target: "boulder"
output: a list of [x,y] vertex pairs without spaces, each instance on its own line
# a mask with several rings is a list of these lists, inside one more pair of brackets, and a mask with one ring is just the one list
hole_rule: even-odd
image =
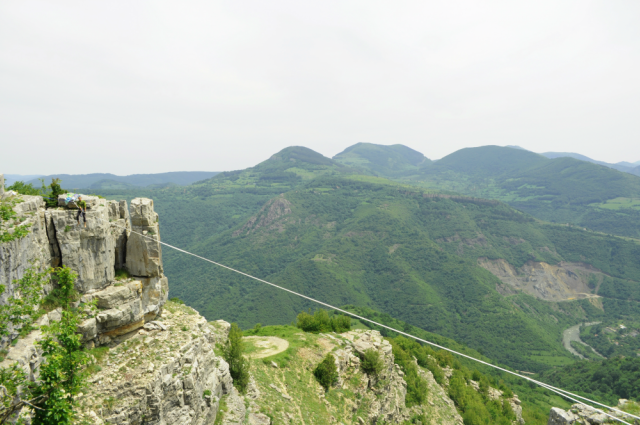
[[566,411],[566,412],[559,408],[553,407],[550,412],[549,420],[548,421],[548,425],[570,425],[574,423],[579,418],[570,411]]
[[98,333],[107,333],[118,328],[129,325],[129,324],[143,322],[138,327],[142,327],[144,324],[143,316],[144,316],[142,305],[139,299],[135,299],[125,304],[120,305],[116,308],[101,311],[97,316]]
[[123,286],[110,286],[103,290],[91,294],[91,298],[97,300],[97,307],[101,309],[112,309],[118,306],[126,303],[138,297],[139,290],[141,286],[141,282],[137,281]]
[[97,335],[97,322],[95,318],[89,318],[78,325],[77,330],[82,336],[82,341],[86,341],[94,339]]

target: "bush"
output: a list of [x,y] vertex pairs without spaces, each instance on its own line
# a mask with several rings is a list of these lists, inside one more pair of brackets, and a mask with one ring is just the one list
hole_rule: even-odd
[[350,331],[351,321],[350,317],[343,315],[335,315],[330,317],[327,311],[322,309],[317,309],[312,316],[310,313],[302,312],[297,316],[296,326],[306,332],[316,333],[323,332],[332,332],[340,333]]
[[370,348],[365,351],[362,357],[361,366],[364,372],[371,375],[377,375],[381,372],[384,365],[379,353],[377,350]]
[[[423,356],[422,346],[415,342],[402,337],[388,340],[392,346],[395,363],[399,365],[404,373],[403,378],[407,384],[407,392],[404,404],[408,407],[424,404],[429,390],[428,385],[426,380],[420,376],[416,363],[413,359],[414,356],[419,359]],[[436,365],[437,371],[441,369]]]
[[173,297],[168,300],[177,304],[184,304],[184,300],[183,302],[180,298],[177,297]]
[[249,364],[247,360],[242,354],[244,349],[244,345],[242,339],[243,334],[237,323],[232,323],[228,339],[223,348],[223,356],[229,365],[230,373],[234,384],[239,391],[243,393],[245,392],[249,381]]
[[329,353],[318,366],[314,369],[313,373],[320,385],[324,387],[327,392],[332,385],[334,385],[338,380],[339,376],[335,362],[335,357]]

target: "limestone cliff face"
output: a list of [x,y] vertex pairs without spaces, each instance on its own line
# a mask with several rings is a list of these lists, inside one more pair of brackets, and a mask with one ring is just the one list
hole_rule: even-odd
[[[78,274],[76,289],[81,295],[79,307],[94,301],[97,309],[86,309],[86,318],[78,328],[88,349],[105,345],[109,350],[105,358],[95,359],[88,393],[81,397],[81,420],[99,424],[211,424],[215,421],[221,396],[234,390],[227,363],[213,352],[214,345],[226,341],[229,325],[224,322],[210,324],[190,308],[173,303],[165,310],[168,294],[168,279],[163,275],[158,216],[154,211],[152,199],[134,198],[129,209],[126,202],[109,201],[87,196],[87,225],[76,223],[77,207],[60,199],[57,208],[46,209],[42,197],[19,196],[20,202],[14,208],[20,224],[31,224],[29,235],[0,245],[0,283],[7,289],[0,303],[13,294],[13,281],[21,278],[28,267],[68,266]],[[16,362],[35,380],[43,359],[37,343],[43,335],[39,329],[9,344],[17,335],[17,330],[2,342],[9,349],[0,367],[7,367]],[[60,318],[60,312],[56,309],[38,320],[38,327]],[[127,270],[126,277],[115,275],[120,270]]]
[[[82,296],[81,303],[97,299],[99,312],[95,317],[88,318],[81,326],[81,331],[88,345],[100,345],[108,343],[114,338],[142,327],[146,321],[152,320],[160,313],[168,295],[168,282],[162,271],[158,215],[154,212],[152,199],[135,198],[131,204],[131,217],[125,201],[110,201],[89,196],[83,198],[87,203],[87,224],[76,222],[77,207],[73,204],[66,205],[61,195],[57,208],[46,209],[40,196],[20,196],[21,201],[14,208],[19,217],[24,217],[23,223],[31,224],[29,235],[11,242],[0,244],[0,283],[7,289],[3,295],[3,302],[13,294],[13,281],[22,277],[26,268],[33,265],[41,269],[51,266],[67,266],[77,273],[76,289]],[[116,282],[115,273],[121,269],[127,270],[132,278],[125,282]],[[131,225],[146,237],[131,233]],[[18,333],[3,341],[5,346]]]
[[95,425],[108,424],[213,424],[216,418],[221,397],[234,389],[228,364],[214,352],[214,344],[226,341],[230,324],[223,322],[209,323],[191,308],[175,303],[168,303],[159,320],[148,322],[143,329],[131,333],[121,343],[114,345],[104,357],[95,360],[95,368],[100,370],[91,377],[88,391],[79,401],[82,407],[81,416]]
[[[7,299],[13,295],[13,280],[20,279],[23,275],[25,270],[33,265],[39,268],[46,268],[52,263],[52,249],[49,243],[43,199],[38,196],[21,196],[18,204],[13,208],[17,215],[17,222],[19,226],[30,225],[28,234],[22,238],[0,244],[0,284],[5,286],[5,291],[0,297],[0,303],[4,303]],[[7,196],[7,200],[15,197]]]

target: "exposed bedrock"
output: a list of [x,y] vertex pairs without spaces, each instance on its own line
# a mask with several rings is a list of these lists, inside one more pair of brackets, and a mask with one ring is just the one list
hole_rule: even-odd
[[[30,231],[25,237],[9,242],[0,244],[0,284],[6,286],[0,302],[5,302],[14,292],[13,281],[22,278],[26,269],[33,265],[39,268],[67,266],[77,273],[76,289],[82,296],[81,303],[97,299],[98,314],[86,320],[81,326],[80,331],[88,345],[106,344],[114,338],[142,327],[146,321],[152,320],[160,313],[168,295],[168,280],[163,274],[159,234],[158,216],[153,209],[153,200],[138,197],[132,201],[130,216],[126,201],[111,201],[89,196],[82,196],[87,203],[86,228],[82,217],[79,224],[76,218],[78,210],[74,203],[66,204],[62,194],[58,200],[58,207],[46,209],[42,196],[21,196],[14,209],[22,223],[31,225]],[[128,270],[133,277],[116,281],[116,270]],[[14,332],[1,343],[3,347],[18,334]],[[149,237],[143,237],[131,232],[130,217],[135,230]]]
[[516,268],[503,259],[478,258],[478,264],[499,278],[505,285],[497,290],[506,295],[515,291],[522,291],[538,298],[550,301],[558,301],[582,298],[597,298],[588,284],[590,276],[594,273],[599,280],[602,273],[588,264],[561,262],[557,265],[552,265],[547,263],[530,261],[526,263],[520,268]]
[[131,201],[131,223],[133,232],[129,235],[126,248],[127,252],[126,265],[129,272],[135,276],[154,277],[161,276],[163,272],[161,257],[161,250],[158,219],[158,214],[154,212],[152,199],[136,198]]

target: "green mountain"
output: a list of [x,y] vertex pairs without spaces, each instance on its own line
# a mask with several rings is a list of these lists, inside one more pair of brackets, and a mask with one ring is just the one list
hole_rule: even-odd
[[412,174],[420,168],[428,165],[432,162],[421,153],[414,150],[403,145],[398,144],[389,146],[366,143],[359,143],[346,149],[332,158],[342,164],[363,168],[376,175],[387,176],[387,177],[408,174]]
[[477,148],[467,148],[459,150],[435,162],[432,166],[425,169],[424,172],[427,176],[450,172],[459,173],[480,178],[498,178],[502,176],[510,176],[523,170],[541,165],[546,162],[545,158],[540,155],[525,150],[495,146],[484,146]]
[[201,187],[205,186],[219,190],[255,189],[259,191],[262,190],[271,193],[275,189],[283,189],[292,188],[304,182],[322,175],[337,175],[363,172],[363,170],[343,165],[312,150],[305,147],[293,146],[284,149],[256,166],[247,169],[221,173],[210,179],[204,181],[196,182],[195,186]]
[[[536,371],[576,361],[562,346],[562,331],[582,321],[639,320],[638,297],[634,291],[640,281],[640,246],[634,241],[540,221],[501,202],[446,194],[433,190],[435,176],[462,185],[463,180],[487,181],[491,167],[497,176],[492,184],[498,194],[515,173],[530,179],[543,177],[545,167],[576,186],[566,197],[588,197],[578,189],[579,176],[552,168],[565,161],[574,169],[574,159],[549,160],[539,155],[498,147],[499,160],[492,159],[491,147],[478,153],[465,151],[419,169],[395,182],[372,175],[371,165],[346,165],[299,146],[284,150],[253,168],[222,174],[190,186],[98,192],[110,198],[152,197],[163,219],[161,231],[164,241],[335,305],[349,304],[376,309],[418,327],[460,341],[498,361],[521,370]],[[172,281],[171,296],[178,296],[210,318],[224,317],[246,326],[289,323],[298,312],[313,306],[307,301],[165,248],[165,272]],[[563,186],[548,177],[551,188]],[[516,186],[514,190],[536,189]],[[625,189],[623,176],[619,190]]]
[[[360,160],[359,164],[363,165],[373,174],[428,189],[453,192],[475,197],[500,200],[541,220],[559,223],[568,223],[606,233],[640,238],[640,177],[595,164],[566,157],[550,158],[516,147],[489,146],[461,149],[435,162],[424,162],[419,167],[404,163],[403,172],[394,171],[384,164],[395,162],[397,157],[388,147],[359,144],[348,148],[345,152],[355,151],[376,152],[375,162]],[[335,160],[344,163],[347,155],[339,154]]]
[[596,160],[580,154],[575,153],[559,152],[547,152],[540,154],[546,157],[551,159],[563,157],[569,157],[583,161],[589,162],[611,168],[615,169],[619,171],[630,173],[636,175],[640,175],[636,169],[636,165],[631,163],[625,162],[620,162],[614,164]]
[[607,233],[640,238],[640,177],[621,172],[597,165],[567,157],[548,159],[528,151],[494,146],[464,149],[444,158],[425,170],[415,181],[428,186],[451,190],[472,196],[501,200],[540,219],[553,222],[569,223]]

